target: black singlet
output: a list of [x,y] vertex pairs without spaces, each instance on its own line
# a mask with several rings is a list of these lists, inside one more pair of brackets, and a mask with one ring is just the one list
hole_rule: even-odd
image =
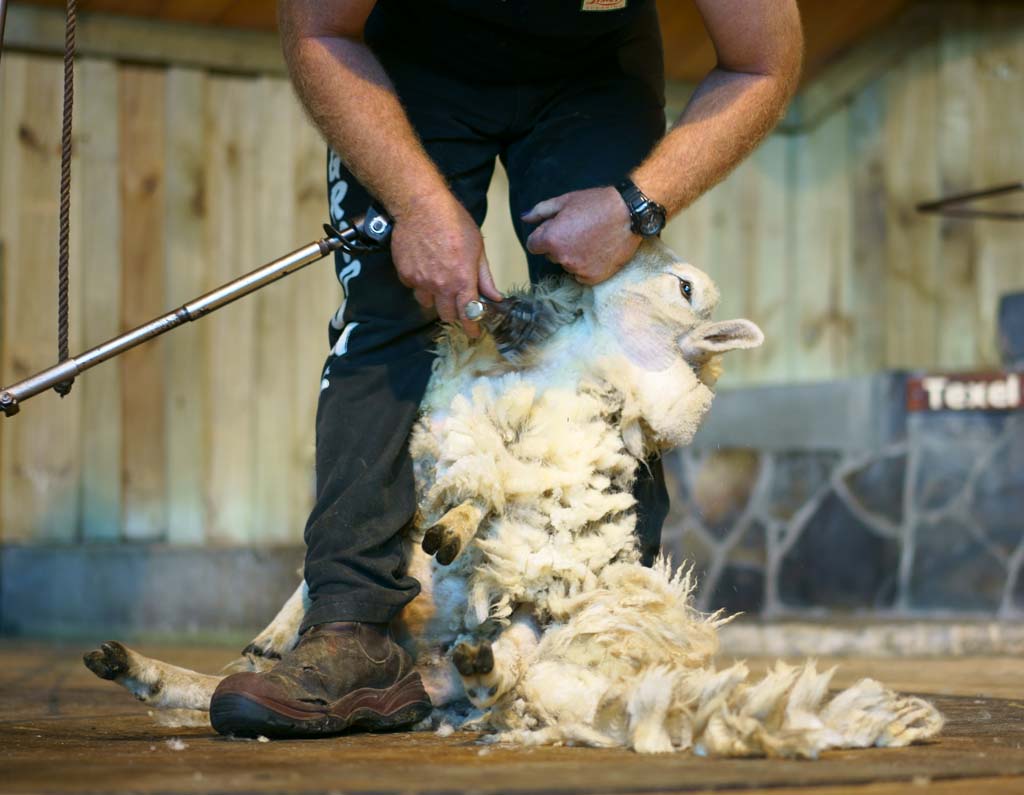
[[656,49],[660,61],[660,41],[655,0],[378,0],[366,26],[366,38],[371,47],[387,57],[425,63],[468,79],[508,81],[535,81],[601,68],[602,62],[615,55],[626,42],[643,42]]

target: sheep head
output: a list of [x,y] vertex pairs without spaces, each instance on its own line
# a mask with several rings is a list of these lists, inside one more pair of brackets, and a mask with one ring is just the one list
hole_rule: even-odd
[[681,260],[659,240],[645,240],[630,263],[611,279],[596,286],[593,291],[593,311],[596,324],[618,355],[602,368],[604,377],[614,381],[619,389],[628,395],[627,404],[633,407],[623,417],[632,417],[637,427],[625,436],[634,453],[641,449],[648,454],[689,443],[714,397],[711,390],[719,374],[718,357],[731,350],[756,347],[763,342],[763,332],[748,319],[713,321],[710,317],[719,300],[719,291],[707,273]]

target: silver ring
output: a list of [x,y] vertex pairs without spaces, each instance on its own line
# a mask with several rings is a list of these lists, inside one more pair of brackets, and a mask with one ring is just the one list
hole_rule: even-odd
[[483,302],[479,300],[472,300],[465,305],[463,314],[465,318],[471,321],[477,321],[484,315],[486,308]]

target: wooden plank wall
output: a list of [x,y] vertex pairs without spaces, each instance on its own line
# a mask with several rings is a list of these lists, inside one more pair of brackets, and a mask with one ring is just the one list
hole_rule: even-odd
[[729,357],[723,385],[830,378],[894,368],[965,368],[997,366],[996,313],[1000,293],[1024,289],[1024,223],[947,220],[915,213],[915,203],[943,195],[1024,179],[1024,9],[1006,4],[952,4],[935,10],[942,15],[938,41],[911,50],[895,67],[869,84],[809,131],[772,138],[723,183],[671,223],[664,237],[680,254],[711,271],[722,287],[721,317],[743,315],[760,322],[768,338],[764,349]]
[[[719,317],[747,316],[761,324],[768,338],[764,349],[731,356],[723,385],[831,378],[895,367],[966,368],[996,365],[995,312],[999,293],[1024,287],[1024,224],[940,220],[913,212],[916,201],[1024,177],[1024,12],[1005,5],[947,6],[937,41],[915,49],[809,130],[772,137],[735,173],[671,224],[665,238],[684,257],[710,270],[723,289]],[[64,402],[51,393],[34,399],[15,420],[0,420],[0,540],[77,542],[154,541],[182,544],[297,543],[312,496],[313,421],[328,320],[341,297],[330,264],[323,263],[87,375]],[[79,63],[73,220],[72,347],[79,350],[317,236],[325,214],[323,144],[302,115],[283,78],[216,75],[184,67],[161,69],[86,58]],[[6,53],[0,75],[0,381],[9,382],[51,362],[53,358],[60,66],[54,57]],[[490,258],[502,286],[524,280],[523,258],[511,230],[499,167],[484,230]]]
[[[31,400],[16,419],[0,422],[0,537],[4,541],[156,541],[217,544],[298,542],[313,489],[313,417],[327,341],[326,324],[341,298],[331,263],[325,261],[217,314],[97,368],[79,380],[67,400],[48,393]],[[211,75],[191,69],[160,69],[85,58],[79,61],[73,211],[72,349],[93,344],[319,236],[326,216],[324,146],[303,116],[285,79]],[[0,76],[0,236],[3,248],[0,381],[12,381],[54,361],[55,254],[61,66],[55,57],[5,53]]]

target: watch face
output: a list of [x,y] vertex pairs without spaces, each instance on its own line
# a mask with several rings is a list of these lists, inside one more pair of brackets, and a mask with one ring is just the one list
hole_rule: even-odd
[[653,236],[658,234],[663,228],[665,221],[665,217],[663,213],[658,210],[652,208],[645,212],[641,220],[640,227],[641,234],[645,236]]

